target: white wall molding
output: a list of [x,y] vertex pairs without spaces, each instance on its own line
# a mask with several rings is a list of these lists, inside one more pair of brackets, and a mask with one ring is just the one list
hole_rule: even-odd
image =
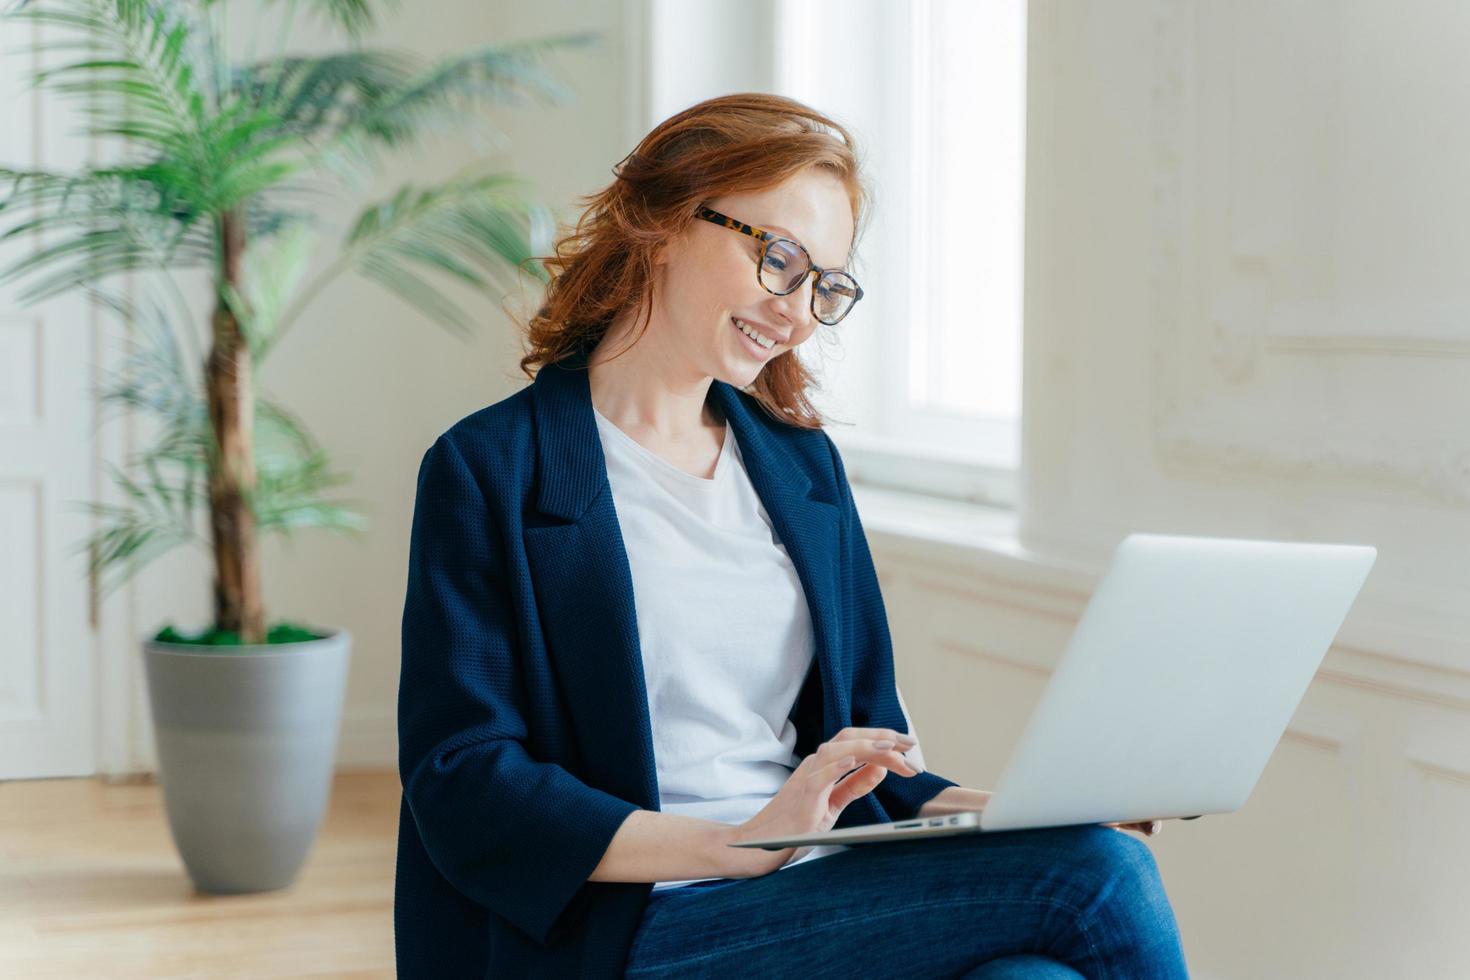
[[[1282,480],[1304,480],[1374,497],[1388,491],[1462,509],[1470,505],[1470,443],[1464,426],[1446,428],[1439,439],[1412,439],[1388,426],[1337,425],[1332,408],[1346,384],[1360,389],[1351,402],[1394,412],[1397,391],[1417,377],[1427,387],[1443,374],[1443,357],[1470,357],[1470,343],[1461,312],[1408,311],[1404,327],[1380,331],[1352,309],[1352,293],[1335,278],[1345,250],[1334,237],[1339,212],[1350,222],[1362,212],[1352,184],[1335,190],[1340,167],[1327,149],[1351,138],[1339,131],[1348,110],[1341,104],[1346,68],[1336,63],[1343,30],[1339,8],[1319,7],[1322,50],[1303,52],[1293,67],[1305,77],[1304,91],[1283,96],[1301,103],[1273,115],[1257,101],[1262,80],[1236,69],[1258,49],[1261,24],[1235,22],[1253,15],[1244,8],[1214,7],[1181,0],[1155,0],[1151,172],[1154,239],[1151,266],[1154,342],[1153,442],[1160,465],[1198,474],[1250,474]],[[1268,139],[1281,175],[1263,176],[1255,148]],[[1283,55],[1273,47],[1258,70],[1284,81]],[[1290,214],[1272,206],[1286,191],[1302,187],[1302,204]],[[1285,126],[1292,108],[1315,115],[1321,125]],[[1303,185],[1319,167],[1329,189],[1311,193]],[[1399,362],[1393,372],[1371,370],[1381,358]]]
[[[1070,634],[1104,569],[1105,560],[1092,566],[1024,549],[1015,538],[986,545],[943,543],[916,535],[916,516],[896,517],[894,495],[884,496],[884,507],[860,510],[871,547],[884,558],[878,579],[886,597],[891,592],[905,604],[921,607],[938,622],[953,622],[961,635],[973,632],[973,622],[1022,618],[1061,626]],[[1317,678],[1388,698],[1470,711],[1470,632],[1457,632],[1453,618],[1434,628],[1429,617],[1380,597],[1360,600],[1325,657]],[[935,640],[953,653],[969,646],[964,639],[953,637]],[[1026,663],[1049,670],[1059,647]],[[936,539],[945,536],[947,524],[937,521],[932,529]],[[1393,624],[1418,623],[1416,629]],[[948,608],[948,617],[934,612]]]

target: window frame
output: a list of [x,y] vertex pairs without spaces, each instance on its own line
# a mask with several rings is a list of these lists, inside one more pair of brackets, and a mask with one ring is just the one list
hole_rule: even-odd
[[[922,333],[869,329],[869,324],[896,321],[926,323],[928,299],[925,289],[909,290],[899,297],[890,290],[875,290],[869,297],[866,320],[853,336],[836,339],[837,348],[862,345],[868,365],[885,365],[857,376],[857,382],[877,385],[873,398],[853,407],[857,415],[898,420],[888,433],[869,426],[847,424],[846,413],[828,426],[853,482],[994,507],[1016,508],[1021,478],[1021,414],[1014,420],[979,417],[913,407],[908,397],[914,372],[930,370]],[[895,13],[886,23],[873,18],[870,29],[881,32],[887,42],[880,50],[901,52],[907,85],[907,115],[890,119],[887,131],[860,133],[868,140],[900,141],[912,148],[875,189],[890,213],[901,212],[908,219],[888,226],[883,238],[896,239],[892,252],[919,266],[929,245],[929,174],[937,155],[930,107],[934,82],[930,46],[939,13],[927,2],[884,6]],[[825,69],[813,40],[821,36],[820,5],[802,0],[781,0],[773,5],[774,91],[795,95],[819,91],[818,75]],[[919,444],[892,433],[921,430],[937,433],[937,444]],[[866,64],[873,76],[895,77],[894,66]],[[1022,6],[1021,64],[1024,73],[1024,0]],[[1025,114],[1021,124],[1023,190]],[[964,442],[970,446],[964,450],[945,448]],[[870,251],[876,240],[871,238],[860,251]],[[820,359],[811,366],[821,374]],[[1014,283],[1019,297],[1023,282]]]

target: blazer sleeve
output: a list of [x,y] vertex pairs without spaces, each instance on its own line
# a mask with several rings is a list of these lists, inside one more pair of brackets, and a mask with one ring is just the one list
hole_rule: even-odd
[[[853,725],[857,727],[884,727],[907,733],[909,728],[897,695],[890,634],[877,576],[840,454],[830,436],[823,432],[832,456],[841,511],[841,581],[847,609],[851,611],[852,621],[848,624],[852,654],[851,669],[851,697]],[[890,771],[872,792],[894,821],[913,818],[921,806],[945,788],[959,784],[926,770],[910,777]]]
[[507,578],[504,536],[462,454],[446,433],[424,454],[419,471],[409,553],[398,702],[399,768],[405,799],[429,859],[452,887],[544,944],[554,924],[599,863],[617,829],[638,806],[587,785],[559,765],[538,761],[527,753],[524,689]]

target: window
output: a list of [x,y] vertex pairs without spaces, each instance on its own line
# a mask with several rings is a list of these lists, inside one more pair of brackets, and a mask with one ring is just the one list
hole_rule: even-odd
[[1020,454],[1024,149],[1025,0],[922,0],[900,4],[869,0],[779,0],[775,5],[775,90],[828,112],[853,130],[875,197],[872,217],[860,243],[856,273],[868,296],[837,328],[822,328],[800,354],[824,381],[817,399],[854,481],[1014,507]]

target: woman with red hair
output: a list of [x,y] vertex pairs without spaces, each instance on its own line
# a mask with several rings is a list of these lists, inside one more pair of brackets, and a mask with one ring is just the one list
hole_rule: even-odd
[[[840,455],[807,395],[816,384],[795,351],[822,328],[835,328],[864,296],[852,263],[868,200],[849,133],[835,121],[790,98],[744,93],[704,101],[659,124],[625,160],[546,263],[553,280],[527,331],[526,388],[455,423],[424,455],[419,474],[404,617],[399,716],[402,803],[395,908],[399,976],[1186,977],[1177,926],[1149,847],[1117,825],[1067,827],[889,843],[764,851],[730,844],[983,807],[987,795],[923,770],[896,687],[884,603]],[[1125,827],[1154,834],[1158,821]]]

